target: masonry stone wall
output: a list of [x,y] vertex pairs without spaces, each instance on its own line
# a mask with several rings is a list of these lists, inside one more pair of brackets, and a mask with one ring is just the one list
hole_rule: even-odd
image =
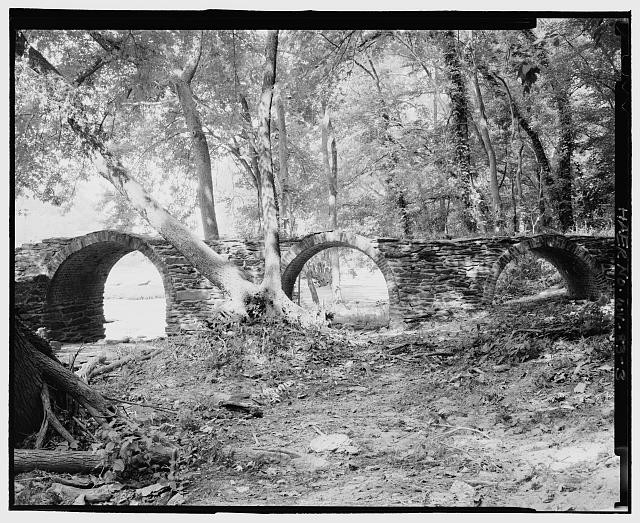
[[[611,293],[613,278],[614,243],[612,238],[547,235],[528,237],[481,238],[458,240],[403,240],[390,238],[370,239],[339,231],[310,234],[302,239],[282,241],[283,289],[289,296],[293,295],[295,282],[305,262],[321,250],[332,247],[347,247],[359,250],[371,258],[380,269],[388,285],[390,321],[395,322],[415,321],[431,316],[441,310],[472,309],[491,304],[497,279],[508,264],[530,252],[551,262],[565,279],[570,293],[577,297],[596,298],[602,293]],[[137,249],[150,259],[161,275],[165,287],[167,335],[204,329],[224,299],[222,293],[207,280],[171,245],[162,239],[110,231],[100,231],[76,238],[54,238],[35,244],[26,244],[16,249],[14,298],[15,308],[32,327],[46,326],[51,330],[52,338],[62,341],[93,341],[104,337],[103,295],[105,282],[113,265],[126,254]],[[263,269],[262,244],[256,241],[222,240],[206,242],[217,251],[235,261],[254,282],[260,281]]]

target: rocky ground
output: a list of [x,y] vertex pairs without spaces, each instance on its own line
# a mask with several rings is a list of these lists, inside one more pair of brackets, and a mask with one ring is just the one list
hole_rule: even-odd
[[[612,511],[619,494],[619,463],[613,452],[613,403],[611,306],[572,302],[556,295],[538,301],[503,305],[474,316],[450,316],[403,331],[355,331],[343,328],[330,337],[261,324],[240,329],[221,327],[215,335],[194,339],[151,342],[164,351],[149,361],[124,367],[95,381],[95,386],[110,396],[155,407],[126,404],[127,413],[154,437],[180,447],[180,458],[173,468],[88,476],[94,487],[101,485],[111,493],[103,505],[307,506],[446,507],[515,507],[549,511]],[[79,500],[66,497],[58,485],[66,476],[35,471],[17,476],[14,483],[16,504],[69,504]],[[121,355],[143,350],[138,344],[109,345],[111,353]]]

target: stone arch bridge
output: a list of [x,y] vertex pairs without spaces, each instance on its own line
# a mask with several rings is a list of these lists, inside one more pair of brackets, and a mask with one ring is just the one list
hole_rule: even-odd
[[[611,293],[613,278],[614,238],[581,236],[542,235],[526,237],[504,237],[451,240],[411,240],[386,238],[370,239],[340,231],[329,231],[281,242],[283,289],[291,297],[298,276],[305,262],[318,252],[331,247],[347,247],[357,249],[371,258],[385,277],[389,295],[390,322],[413,321],[429,317],[440,310],[473,309],[491,303],[497,279],[506,265],[530,252],[551,262],[566,281],[570,294],[578,298],[593,298]],[[108,274],[117,261],[129,252],[140,251],[156,266],[163,280],[166,298],[167,335],[202,329],[223,298],[223,294],[207,280],[170,244],[163,239],[106,230],[74,238],[54,238],[16,248],[14,299],[16,310],[34,328],[45,326],[51,330],[51,338],[62,341],[94,341],[104,336],[103,291]],[[236,262],[256,281],[260,280],[263,266],[261,241],[218,240],[206,242],[213,248]]]

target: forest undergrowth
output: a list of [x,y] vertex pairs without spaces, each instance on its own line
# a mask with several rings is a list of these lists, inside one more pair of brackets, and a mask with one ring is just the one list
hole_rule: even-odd
[[[15,504],[38,505],[93,504],[118,505],[194,505],[227,506],[263,505],[470,506],[511,506],[544,510],[612,510],[618,494],[618,460],[613,454],[612,306],[555,298],[538,301],[504,304],[479,314],[441,318],[401,331],[358,331],[344,327],[329,331],[302,331],[281,323],[241,325],[219,323],[208,334],[153,342],[161,351],[152,358],[97,376],[91,383],[104,395],[121,400],[127,414],[151,441],[178,448],[177,458],[168,463],[138,467],[116,466],[88,475],[57,474],[34,471],[15,476]],[[92,448],[91,431],[97,429],[87,420],[84,432],[72,424],[81,447]],[[111,347],[117,355],[135,354],[143,349],[132,343]],[[109,453],[137,443],[121,435],[112,444]],[[51,438],[45,448],[63,448],[65,443]],[[79,495],[88,490],[102,492],[102,496]]]

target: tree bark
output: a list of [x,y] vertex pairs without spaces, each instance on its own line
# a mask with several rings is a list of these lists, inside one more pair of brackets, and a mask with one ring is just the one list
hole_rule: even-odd
[[455,38],[453,31],[445,31],[443,35],[443,53],[449,84],[447,93],[451,101],[451,116],[453,124],[454,162],[456,169],[456,176],[460,182],[462,208],[461,216],[464,226],[471,232],[475,232],[479,226],[473,217],[472,208],[471,189],[475,173],[472,167],[469,143],[468,118],[468,104],[465,84]]
[[[99,471],[110,466],[109,460],[91,451],[62,451],[13,449],[14,465],[13,469],[14,473],[28,472],[34,470],[40,470],[59,473],[89,473]],[[175,449],[155,445],[148,451],[150,464],[169,464]],[[136,461],[143,463],[141,459]]]
[[249,149],[250,161],[250,165],[245,162],[245,167],[252,176],[257,192],[257,198],[259,222],[259,229],[262,230],[262,192],[261,175],[259,165],[259,157],[255,139],[252,134],[252,126],[250,110],[246,97],[243,93],[239,93],[238,96],[241,107],[241,113],[244,124],[240,134],[246,141]]
[[[329,222],[329,228],[332,230],[338,230],[337,201],[338,187],[337,178],[338,174],[337,157],[337,146],[329,111],[326,101],[322,101],[323,113],[321,135],[322,151],[324,168],[329,190],[328,206]],[[340,283],[340,273],[339,254],[337,249],[330,249],[329,254],[331,269],[331,282],[333,301],[336,303],[342,302],[341,288]]]
[[49,385],[58,392],[56,398],[58,402],[62,402],[65,394],[69,395],[87,410],[99,422],[103,423],[114,416],[115,412],[109,402],[63,365],[56,359],[47,343],[28,329],[17,315],[14,319],[14,340],[11,346],[11,359],[14,363],[14,369],[12,386],[13,402],[11,406],[12,428],[13,426],[12,442],[16,443],[28,435],[38,430],[45,414],[42,402],[43,387]]
[[502,211],[498,181],[496,156],[491,139],[488,128],[485,106],[479,84],[477,67],[473,70],[473,81],[479,112],[478,130],[488,158],[489,164],[489,169],[490,187],[492,199],[492,211],[494,222],[494,232],[499,233],[503,231],[504,227],[504,217]]
[[194,152],[198,182],[198,198],[205,240],[217,240],[219,236],[215,210],[210,153],[206,137],[202,129],[202,125],[194,99],[191,83],[197,69],[200,60],[202,49],[202,38],[200,38],[197,51],[188,61],[185,67],[174,79],[174,87],[180,103],[191,138],[192,145]]
[[288,163],[288,144],[284,103],[282,99],[282,94],[278,92],[275,100],[276,106],[278,133],[279,159],[279,175],[278,177],[280,185],[280,215],[282,218],[282,229],[286,237],[293,235],[293,228],[292,211],[290,201],[290,193]]
[[319,305],[319,299],[315,285],[313,281],[313,273],[309,270],[305,270],[305,276],[312,300],[315,305]]
[[278,30],[270,30],[267,34],[265,50],[265,62],[261,97],[258,112],[259,125],[258,132],[258,148],[262,193],[262,211],[264,234],[264,247],[265,269],[262,288],[275,299],[278,294],[282,293],[281,286],[279,231],[279,221],[277,201],[272,162],[270,133],[271,109],[276,72],[276,62],[278,42]]
[[558,145],[558,158],[552,199],[557,210],[558,220],[562,232],[566,232],[574,227],[572,199],[572,187],[571,164],[574,147],[574,132],[572,126],[572,116],[569,96],[565,89],[557,87],[555,100],[558,111],[560,132],[560,137]]

